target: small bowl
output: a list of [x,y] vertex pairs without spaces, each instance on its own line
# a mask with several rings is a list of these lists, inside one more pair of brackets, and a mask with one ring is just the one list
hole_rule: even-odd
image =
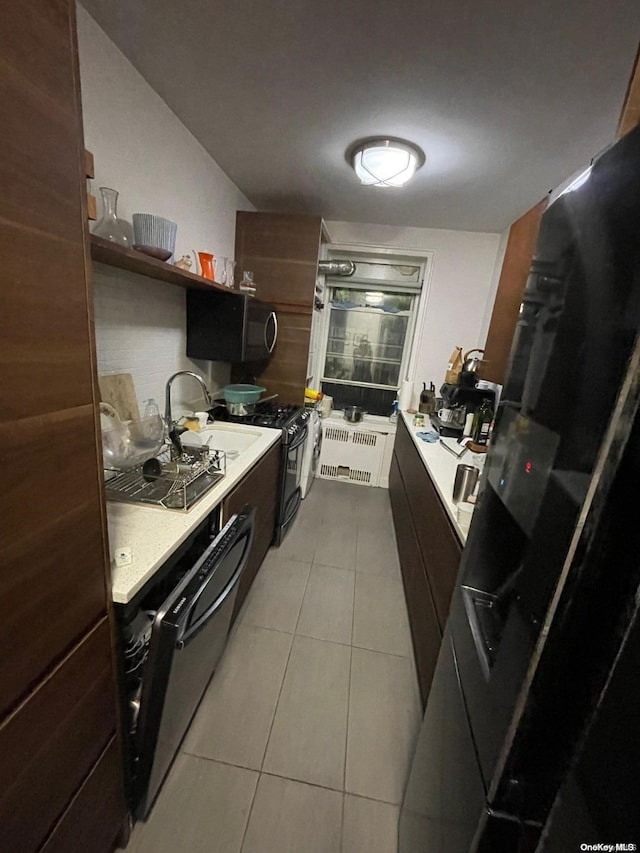
[[[166,260],[174,254],[177,228],[176,223],[156,215],[144,213],[134,213],[132,217],[134,237],[134,248],[159,259]],[[164,257],[157,253],[160,252],[164,253]]]

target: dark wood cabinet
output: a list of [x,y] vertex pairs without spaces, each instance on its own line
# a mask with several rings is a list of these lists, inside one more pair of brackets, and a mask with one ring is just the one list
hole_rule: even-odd
[[483,361],[478,372],[483,379],[504,385],[513,337],[521,303],[539,232],[541,219],[549,200],[545,198],[516,221],[510,229],[485,346]]
[[278,442],[260,459],[256,465],[224,500],[222,507],[222,519],[224,524],[236,512],[240,511],[247,503],[256,509],[256,526],[254,540],[248,563],[241,579],[235,604],[233,618],[237,615],[270,546],[274,536],[279,490],[281,446]]
[[389,488],[416,663],[422,699],[425,707],[448,614],[462,551],[462,547],[408,431],[403,421],[399,419],[390,473]]
[[[283,402],[303,404],[319,252],[323,236],[322,218],[316,216],[238,211],[236,219],[236,237],[235,254],[239,276],[245,269],[253,272],[257,287],[257,297],[275,305],[279,328],[277,345],[270,360],[256,366],[255,378],[272,393],[277,393]],[[234,375],[240,378],[248,369],[242,365],[235,368]]]
[[[0,560],[0,606],[4,615],[0,628],[0,812],[3,849],[28,853],[40,849],[98,764],[107,744],[114,742],[117,728],[109,606],[105,515],[95,404],[95,357],[87,278],[86,193],[75,28],[75,5],[69,0],[26,0],[18,6],[3,4],[0,17],[3,94],[1,105],[0,282],[0,441],[3,477],[0,511],[3,521],[3,545]],[[112,848],[126,814],[123,800],[119,751],[116,747],[105,784],[119,803],[108,825],[97,827],[91,849]],[[80,849],[69,823],[67,850]],[[101,793],[85,807],[98,809]]]

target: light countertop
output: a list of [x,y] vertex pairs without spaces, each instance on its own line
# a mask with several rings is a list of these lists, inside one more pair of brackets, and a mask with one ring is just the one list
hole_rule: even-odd
[[458,524],[457,515],[457,506],[452,502],[453,487],[456,469],[458,464],[469,464],[474,465],[482,471],[485,454],[474,454],[467,450],[459,460],[438,442],[428,443],[417,437],[417,432],[430,432],[430,425],[419,427],[413,426],[413,416],[402,410],[401,415],[428,472],[444,507],[460,540],[464,544],[466,540],[467,532]]
[[[110,556],[112,561],[112,598],[115,603],[127,604],[176,549],[195,529],[198,525],[222,500],[269,449],[281,439],[281,430],[246,426],[241,429],[257,434],[258,438],[236,459],[227,461],[226,475],[187,512],[172,511],[159,507],[129,504],[107,501]],[[115,566],[114,555],[124,548],[131,549],[132,561],[129,565]]]

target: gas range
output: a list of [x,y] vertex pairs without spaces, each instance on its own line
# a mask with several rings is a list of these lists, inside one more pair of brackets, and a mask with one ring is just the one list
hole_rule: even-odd
[[216,410],[215,415],[216,419],[235,423],[281,429],[283,444],[289,444],[301,430],[305,429],[310,413],[302,407],[291,404],[277,404],[273,402],[259,406],[259,410],[249,415],[238,416],[229,414],[226,409]]

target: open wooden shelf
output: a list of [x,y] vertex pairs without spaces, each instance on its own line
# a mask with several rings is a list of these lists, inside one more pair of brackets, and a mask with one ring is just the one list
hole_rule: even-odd
[[235,292],[222,285],[136,251],[104,239],[95,235],[90,235],[90,246],[92,259],[96,262],[119,268],[184,288],[205,290],[228,293]]

